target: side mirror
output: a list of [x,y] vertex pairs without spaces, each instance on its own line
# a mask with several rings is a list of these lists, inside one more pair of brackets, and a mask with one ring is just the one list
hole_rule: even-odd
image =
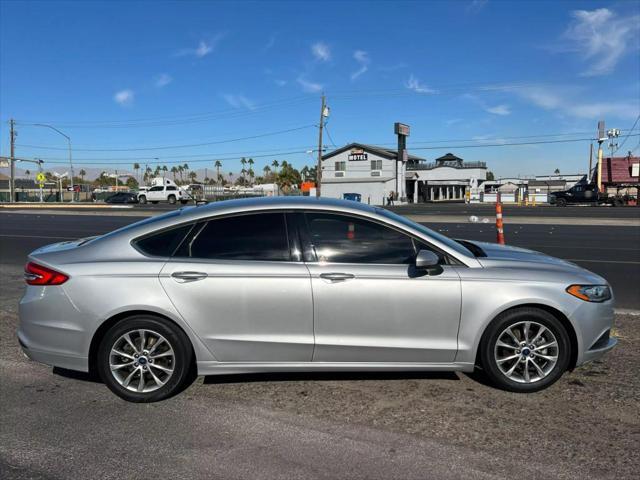
[[432,251],[428,250],[420,250],[416,256],[415,265],[417,269],[428,269],[433,268],[438,266],[440,260],[437,254]]

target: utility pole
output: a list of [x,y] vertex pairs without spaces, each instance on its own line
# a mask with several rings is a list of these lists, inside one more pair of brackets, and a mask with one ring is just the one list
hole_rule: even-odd
[[316,198],[321,196],[322,168],[323,140],[324,117],[328,117],[328,110],[326,106],[326,100],[324,92],[321,97],[321,104],[320,117],[319,130],[318,153],[317,161],[316,184]]
[[592,178],[592,170],[593,150],[593,143],[591,143],[590,146],[589,162],[589,166],[587,176],[588,181],[590,182]]
[[14,127],[15,121],[12,119],[10,119],[10,180],[10,203],[15,203],[15,132]]

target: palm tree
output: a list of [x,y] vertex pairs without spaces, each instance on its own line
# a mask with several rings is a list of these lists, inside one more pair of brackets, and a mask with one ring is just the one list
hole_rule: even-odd
[[180,176],[180,181],[182,184],[183,179],[183,175],[184,167],[181,165],[180,164],[177,168],[177,170]]
[[168,169],[166,165],[164,165],[162,166],[163,176],[163,180],[166,176],[166,172],[167,174]]
[[28,170],[25,170],[25,174],[27,177],[28,180],[30,178],[30,174],[31,174],[30,170],[26,169]]
[[560,171],[557,167],[554,172],[556,174],[560,174]]
[[173,166],[170,170],[173,176],[173,180],[175,183],[176,179],[176,175],[178,171],[178,168],[175,166]]
[[270,167],[267,164],[263,169],[265,179],[266,179],[271,171]]
[[276,160],[275,159],[272,163],[272,165],[274,168],[275,173],[277,174],[277,170],[279,165],[279,162]]
[[188,178],[189,168],[189,167],[187,163],[186,162],[183,166],[184,171],[187,175]]
[[189,174],[189,178],[190,178],[192,183],[194,183],[196,182],[197,174],[195,171],[191,171]]
[[246,180],[245,177],[246,173],[246,169],[243,167],[241,170],[241,174],[242,184],[244,185]]
[[228,174],[230,181],[231,184],[233,184],[233,180],[232,182],[233,176],[234,174],[231,172],[228,173]]
[[220,168],[222,167],[222,163],[218,160],[216,160],[214,165],[216,169],[217,173],[217,181],[220,181]]
[[139,179],[139,177],[138,173],[140,168],[140,164],[138,163],[134,163],[133,166],[133,168],[136,173],[136,181],[139,182],[138,177]]
[[145,172],[144,177],[144,181],[147,182],[150,175],[151,175],[152,171],[151,167],[147,166]]
[[82,168],[79,172],[80,178],[81,176],[82,183],[84,183],[84,178],[86,174],[86,171],[83,169]]

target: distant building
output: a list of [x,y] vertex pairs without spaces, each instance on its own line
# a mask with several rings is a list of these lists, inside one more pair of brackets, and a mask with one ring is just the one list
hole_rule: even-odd
[[361,143],[351,143],[326,154],[322,157],[323,163],[321,191],[323,197],[344,198],[345,194],[360,194],[362,202],[377,205],[384,205],[391,192],[396,193],[396,178],[403,178],[406,185],[407,201],[411,203],[443,201],[463,201],[466,189],[474,178],[480,183],[486,179],[487,166],[484,162],[466,162],[450,153],[429,163],[423,158],[409,154],[405,157],[406,163],[398,160],[397,150]]

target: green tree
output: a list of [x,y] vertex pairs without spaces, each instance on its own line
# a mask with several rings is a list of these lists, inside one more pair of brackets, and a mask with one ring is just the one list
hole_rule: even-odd
[[554,174],[560,174],[560,169],[556,168],[554,171]]
[[138,188],[139,184],[137,180],[133,176],[129,176],[131,177],[128,177],[125,183],[128,188],[134,190]]
[[136,180],[139,184],[139,176],[140,164],[138,163],[134,163],[133,165],[133,169],[135,172],[136,176]]
[[277,160],[273,160],[272,165],[273,169],[274,167],[274,171],[277,175],[278,171],[279,163]]
[[84,169],[80,169],[79,173],[81,180],[82,183],[84,183],[84,178],[86,175],[86,171]]
[[194,171],[192,171],[189,173],[189,177],[191,181],[191,183],[196,183],[197,175],[198,174]]
[[26,169],[28,170],[25,170],[25,174],[27,177],[27,179],[29,179],[31,174],[30,170]]
[[486,174],[486,180],[490,181],[494,181],[495,179],[494,173],[491,171],[487,171]]

